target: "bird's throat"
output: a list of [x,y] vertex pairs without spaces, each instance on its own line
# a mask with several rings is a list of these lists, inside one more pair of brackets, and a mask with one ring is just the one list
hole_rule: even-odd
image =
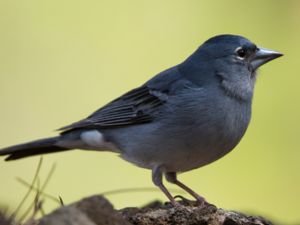
[[220,79],[220,86],[222,90],[223,90],[225,94],[240,101],[251,101],[253,96],[253,92],[255,80],[255,78],[249,77],[243,79],[233,81],[229,79],[226,78],[228,77],[221,74],[217,74]]

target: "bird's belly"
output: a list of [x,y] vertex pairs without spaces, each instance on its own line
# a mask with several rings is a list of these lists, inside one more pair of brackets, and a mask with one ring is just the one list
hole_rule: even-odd
[[141,167],[150,169],[158,165],[162,165],[166,171],[173,172],[183,172],[198,168],[215,161],[229,152],[237,145],[241,138],[241,136],[236,136],[227,134],[224,136],[217,136],[212,134],[200,132],[198,136],[196,134],[191,136],[191,132],[185,138],[182,134],[180,138],[175,136],[167,138],[169,139],[162,138],[150,141],[153,144],[147,144],[141,145],[140,143],[138,149],[133,146],[122,153],[121,156],[124,159]]
[[[201,167],[215,161],[223,156],[228,153],[231,149],[216,148],[214,149],[205,147],[207,148],[193,148],[193,152],[191,149],[186,149],[182,148],[179,150],[175,149],[169,150],[164,149],[162,154],[156,155],[158,154],[146,154],[146,157],[140,154],[136,154],[124,153],[120,156],[127,161],[144,168],[152,169],[154,167],[161,164],[165,171],[172,172],[183,172],[191,170],[197,168]],[[159,147],[157,150],[160,151]]]

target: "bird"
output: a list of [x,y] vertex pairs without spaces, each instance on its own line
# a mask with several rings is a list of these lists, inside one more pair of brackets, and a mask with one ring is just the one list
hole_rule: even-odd
[[255,83],[258,69],[262,65],[283,55],[279,52],[259,47],[248,39],[240,35],[226,34],[221,34],[208,39],[181,63],[159,73],[140,86],[122,95],[99,109],[86,118],[59,129],[60,133],[56,136],[33,141],[1,149],[0,156],[7,156],[4,160],[9,161],[31,156],[78,149],[115,152],[123,159],[138,166],[152,171],[152,181],[166,196],[174,207],[179,204],[168,190],[163,181],[163,176],[169,182],[176,185],[186,191],[201,205],[206,201],[203,197],[177,179],[177,174],[189,171],[209,164],[219,159],[235,148],[245,134],[251,118],[251,108]]

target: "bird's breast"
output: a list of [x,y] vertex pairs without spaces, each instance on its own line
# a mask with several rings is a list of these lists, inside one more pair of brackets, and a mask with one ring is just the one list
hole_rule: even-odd
[[172,162],[177,162],[173,164],[177,171],[185,171],[200,167],[210,163],[220,158],[231,151],[239,142],[245,133],[249,123],[251,115],[251,102],[240,102],[223,95],[219,96],[210,94],[209,96],[200,97],[198,102],[194,100],[190,101],[182,102],[181,107],[177,107],[169,117],[169,124],[166,124],[162,132],[163,133],[161,141],[169,149],[167,154]]
[[251,115],[251,103],[239,102],[229,98],[224,98],[219,101],[213,101],[210,110],[206,110],[206,116],[203,112],[199,113],[199,117],[195,121],[195,126],[191,126],[190,135],[186,138],[187,145],[188,159],[190,160],[189,164],[195,168],[208,164],[220,158],[228,153],[238,144],[245,133],[249,124]]

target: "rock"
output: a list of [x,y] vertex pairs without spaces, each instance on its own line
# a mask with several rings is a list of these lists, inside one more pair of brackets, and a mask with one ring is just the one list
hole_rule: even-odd
[[163,204],[159,202],[154,202],[142,208],[127,208],[120,210],[115,210],[109,201],[102,196],[96,196],[89,197],[68,206],[62,207],[49,214],[37,221],[37,225],[120,225],[174,225],[178,224],[183,225],[272,225],[272,223],[260,217],[250,216],[245,215],[242,213],[220,209],[213,205],[207,204],[201,207],[197,206],[195,202],[181,201],[181,205],[177,207],[174,207],[169,204]]
[[58,210],[57,210],[50,214],[42,218],[38,223],[40,225],[89,225],[97,225],[93,221],[88,218],[84,213],[74,207],[63,207]]
[[130,225],[130,223],[125,220],[119,212],[114,209],[110,202],[101,196],[93,196],[84,199],[71,205],[62,207],[47,215],[42,218],[38,221],[38,225]]
[[156,204],[156,207],[154,208],[145,207],[140,209],[138,208],[129,208],[121,210],[123,215],[131,224],[138,225],[172,225],[176,224],[185,225],[272,225],[272,223],[260,217],[247,216],[241,213],[219,209],[214,206],[206,203],[203,207],[197,206],[194,204],[188,205],[184,204],[178,207],[174,207],[170,205]]

